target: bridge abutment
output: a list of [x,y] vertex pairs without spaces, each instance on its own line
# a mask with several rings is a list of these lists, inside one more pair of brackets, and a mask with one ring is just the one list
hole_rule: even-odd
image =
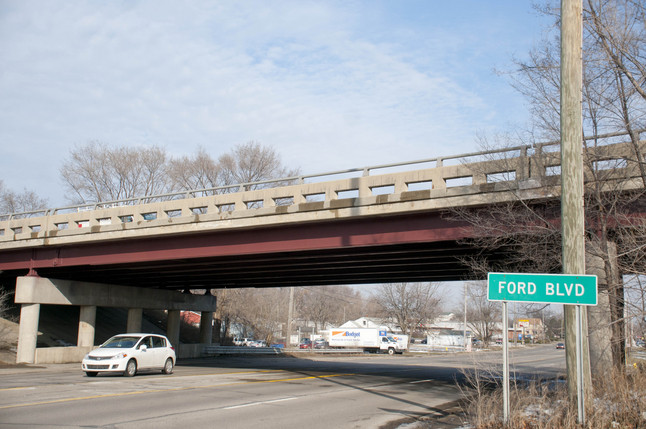
[[[196,295],[164,290],[157,290],[106,284],[53,279],[29,276],[30,277],[18,277],[16,284],[15,302],[21,305],[18,346],[16,358],[17,363],[57,363],[78,361],[94,346],[97,306],[128,308],[127,331],[132,332],[140,332],[142,328],[142,308],[168,310],[167,334],[173,346],[179,347],[180,317],[180,310],[202,311],[200,339],[207,344],[211,343],[212,316],[216,308],[216,297],[209,295]],[[80,307],[80,312],[77,347],[48,348],[46,353],[37,353],[38,328],[41,304],[58,305],[74,305]]]

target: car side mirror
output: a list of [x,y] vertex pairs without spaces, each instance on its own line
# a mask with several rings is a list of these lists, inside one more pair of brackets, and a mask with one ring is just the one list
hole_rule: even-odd
[[147,350],[147,346],[144,344],[140,346],[140,350],[142,351],[146,351]]

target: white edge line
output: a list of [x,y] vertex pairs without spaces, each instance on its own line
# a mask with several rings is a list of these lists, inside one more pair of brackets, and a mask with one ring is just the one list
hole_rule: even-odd
[[224,409],[234,409],[252,406],[259,405],[267,404],[286,401],[298,399],[295,397],[287,397],[289,398],[285,398],[272,400],[258,402],[254,402],[245,404],[230,406],[222,408]]

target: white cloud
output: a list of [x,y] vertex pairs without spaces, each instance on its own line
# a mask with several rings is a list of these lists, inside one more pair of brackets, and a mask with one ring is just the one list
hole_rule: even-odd
[[[500,84],[482,75],[474,86],[473,74],[492,67],[480,62],[496,44],[488,34],[453,34],[440,20],[429,25],[392,13],[392,4],[379,2],[252,1],[236,2],[117,1],[113,2],[77,1],[60,2],[14,1],[0,5],[0,140],[2,144],[3,179],[8,187],[19,190],[24,186],[51,195],[52,204],[64,203],[58,184],[58,169],[71,147],[94,139],[114,144],[157,144],[176,154],[188,154],[201,145],[217,156],[235,145],[252,139],[274,146],[290,166],[300,166],[307,173],[430,157],[474,150],[472,140],[476,130],[494,126],[506,117],[504,102],[488,98]],[[438,9],[429,4],[410,1],[421,11]],[[465,47],[464,41],[482,38],[480,47]],[[470,54],[458,60],[461,50]],[[461,69],[461,64],[472,64],[469,69]]]

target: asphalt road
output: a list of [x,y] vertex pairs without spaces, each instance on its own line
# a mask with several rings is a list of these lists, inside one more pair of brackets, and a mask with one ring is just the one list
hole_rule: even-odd
[[[112,375],[87,378],[76,364],[0,368],[0,428],[75,428],[86,427],[119,428],[211,427],[230,428],[376,428],[404,418],[442,412],[443,406],[461,397],[461,392],[456,383],[464,379],[464,373],[476,368],[484,372],[495,371],[503,360],[500,352],[439,355],[406,355],[402,356],[370,355],[335,357],[304,354],[297,357],[221,357],[180,362],[173,375],[143,374],[130,378]],[[540,374],[550,377],[563,373],[565,364],[564,353],[549,346],[533,346],[512,351],[512,368],[526,375]]]

